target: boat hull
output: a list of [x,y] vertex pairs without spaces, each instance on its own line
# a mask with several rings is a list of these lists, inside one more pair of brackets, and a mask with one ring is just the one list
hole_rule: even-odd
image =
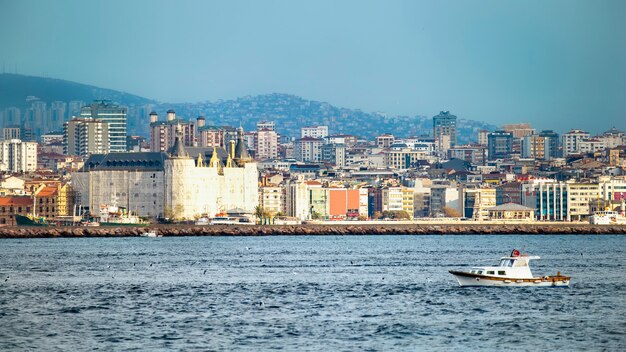
[[564,276],[550,276],[525,279],[521,279],[501,277],[494,277],[457,271],[449,271],[457,280],[460,286],[466,287],[475,286],[509,287],[513,286],[518,287],[567,287],[570,283],[570,277]]

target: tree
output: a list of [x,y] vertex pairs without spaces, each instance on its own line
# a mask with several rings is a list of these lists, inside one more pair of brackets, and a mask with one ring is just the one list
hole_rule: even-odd
[[459,211],[453,208],[449,207],[445,207],[442,209],[446,217],[461,217],[461,215]]
[[373,213],[371,218],[374,219],[380,219],[384,216],[383,215],[381,212],[377,211]]
[[406,211],[402,210],[403,211],[393,211],[392,213],[393,219],[411,219],[411,218],[410,214]]

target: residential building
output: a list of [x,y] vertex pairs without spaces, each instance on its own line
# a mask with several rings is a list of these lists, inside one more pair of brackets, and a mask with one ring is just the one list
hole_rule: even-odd
[[590,138],[590,133],[581,130],[573,129],[568,132],[562,135],[562,140],[563,156],[568,156],[574,154],[580,154],[580,142]]
[[320,125],[321,126],[309,126],[301,128],[301,138],[308,138],[323,139],[323,138],[328,136],[329,135],[329,131],[328,126],[324,126]]
[[474,165],[484,165],[487,159],[486,155],[487,153],[487,147],[482,145],[472,145],[456,146],[449,149],[447,156],[449,160],[454,158],[464,160]]
[[442,155],[446,155],[447,150],[451,147],[455,146],[457,141],[457,117],[449,113],[449,111],[441,111],[439,114],[433,117],[433,136],[435,140],[435,149]]
[[503,130],[500,130],[493,132],[488,135],[488,156],[489,160],[504,159],[509,158],[513,152],[513,137],[511,132],[507,132]]
[[303,137],[295,141],[295,145],[294,150],[296,160],[306,162],[321,162],[322,157],[321,150],[323,144],[323,139],[319,138],[309,137]]
[[10,127],[7,127],[3,128],[3,140],[20,139],[21,139],[21,128],[18,126],[14,126]]
[[546,148],[549,152],[549,138],[537,135],[529,135],[522,138],[522,142],[521,155],[522,158],[530,158],[534,159],[543,160],[547,159]]
[[167,111],[166,121],[159,121],[157,112],[150,112],[150,138],[151,136],[150,149],[151,152],[164,152],[170,149],[174,144],[178,129],[180,129],[182,134],[181,140],[184,146],[188,147],[192,147],[196,145],[196,131],[195,122],[177,118],[175,111],[171,109]]
[[91,118],[96,120],[100,120],[108,124],[109,142],[109,148],[110,152],[126,152],[127,148],[126,144],[127,128],[127,108],[117,105],[105,100],[100,100],[81,108],[80,117],[85,118]]
[[544,138],[545,142],[545,155],[544,160],[550,160],[561,157],[561,151],[559,134],[551,130],[544,130],[539,133],[539,136]]
[[102,120],[98,120],[91,118],[75,118],[64,123],[63,146],[63,151],[65,155],[73,155],[87,157],[92,154],[105,154],[110,152],[108,124]]
[[387,148],[388,148],[394,143],[395,139],[394,135],[390,134],[383,134],[378,136],[377,135],[375,142],[377,147],[382,149]]
[[279,138],[280,138],[279,134],[272,129],[261,129],[253,132],[253,147],[255,155],[255,159],[260,160],[272,159],[276,159],[278,156]]
[[285,207],[283,195],[283,188],[275,185],[265,185],[260,187],[259,188],[259,206],[272,217],[273,217],[280,213],[284,213]]
[[334,143],[330,144],[324,144],[321,148],[322,160],[323,162],[335,165],[338,168],[345,168],[346,164],[346,148],[345,144],[337,144]]
[[477,137],[478,143],[479,145],[484,146],[486,147],[488,144],[488,136],[490,132],[491,131],[485,130],[479,130],[478,133],[478,139]]
[[37,143],[33,142],[27,142],[16,139],[12,139],[10,140],[6,140],[0,141],[0,171],[4,171],[12,173],[22,173],[35,171],[37,166]]
[[427,152],[421,150],[417,150],[405,147],[399,147],[397,148],[393,148],[387,149],[382,152],[385,167],[393,169],[406,169],[419,167],[422,161],[432,159]]

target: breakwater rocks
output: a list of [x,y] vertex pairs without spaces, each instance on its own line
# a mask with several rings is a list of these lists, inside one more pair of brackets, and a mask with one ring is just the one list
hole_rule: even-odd
[[430,234],[445,235],[457,235],[480,234],[487,235],[510,234],[626,234],[626,225],[608,225],[602,226],[583,224],[486,224],[469,223],[467,224],[400,224],[370,225],[366,224],[352,225],[283,225],[279,226],[267,225],[244,226],[228,225],[199,226],[187,225],[157,225],[145,227],[0,227],[0,238],[42,238],[65,237],[116,237],[139,236],[148,231],[154,231],[165,236],[268,236],[291,235],[390,235],[394,234],[407,235],[426,235]]

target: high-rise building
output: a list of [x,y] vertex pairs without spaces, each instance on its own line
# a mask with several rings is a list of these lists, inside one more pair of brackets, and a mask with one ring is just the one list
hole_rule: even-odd
[[64,124],[64,135],[63,140],[64,154],[69,155],[77,155],[87,157],[92,154],[105,154],[110,152],[108,124],[103,121],[90,118],[74,118]]
[[273,130],[264,129],[253,132],[253,141],[254,145],[255,157],[257,160],[274,159],[278,158],[279,135]]
[[37,166],[37,142],[27,142],[16,139],[12,139],[10,140],[0,141],[0,171],[3,171],[15,173],[19,173],[35,171]]
[[323,145],[323,139],[310,137],[304,137],[295,141],[295,156],[298,161],[311,162],[321,162],[321,149]]
[[[30,138],[36,139],[43,134],[44,134],[52,129],[50,122],[48,118],[47,108],[47,104],[35,98],[29,101],[31,102],[31,107],[26,110],[24,118],[24,127],[31,131]],[[26,135],[22,137],[26,140]]]
[[515,124],[506,124],[501,127],[501,129],[507,132],[511,132],[514,138],[520,139],[526,137],[526,136],[535,134],[535,129],[533,129],[529,123],[519,123]]
[[503,130],[500,130],[493,132],[488,135],[488,154],[489,160],[503,159],[510,157],[513,151],[513,136],[511,132],[507,132]]
[[305,138],[309,137],[312,138],[321,139],[329,135],[329,131],[328,126],[324,126],[320,125],[321,126],[310,126],[301,128],[301,138]]
[[125,107],[114,104],[106,100],[100,100],[102,101],[97,101],[87,106],[82,107],[80,115],[83,118],[92,118],[96,120],[100,120],[108,124],[109,142],[109,148],[110,152],[126,152],[127,148],[126,144],[127,132],[127,108]]
[[491,132],[487,130],[479,130],[478,133],[478,144],[483,146],[487,146],[488,142],[488,134]]
[[22,122],[21,117],[21,110],[16,107],[10,107],[6,109],[2,115],[2,119],[0,121],[0,127],[21,126]]
[[563,156],[568,156],[572,154],[576,154],[580,152],[580,145],[579,145],[581,141],[590,138],[590,133],[580,130],[573,129],[568,132],[562,135],[562,140]]
[[21,129],[17,126],[13,126],[11,127],[7,127],[3,128],[3,139],[6,140],[17,139],[21,139]]
[[256,126],[258,131],[264,130],[271,131],[275,131],[275,121],[259,121],[261,122],[257,122]]
[[157,112],[150,112],[150,133],[151,137],[150,148],[151,152],[164,152],[170,149],[174,143],[177,129],[180,128],[182,134],[181,139],[184,146],[189,147],[195,146],[196,142],[196,129],[195,122],[177,118],[174,110],[167,110],[166,121],[159,121]]
[[526,123],[519,123],[515,124],[505,124],[500,129],[511,133],[513,137],[512,144],[512,154],[521,154],[522,142],[523,138],[530,135],[534,135],[536,131],[532,128],[530,124]]
[[524,158],[530,158],[544,160],[546,159],[546,138],[538,135],[530,135],[523,137],[522,141],[521,156]]
[[435,147],[440,155],[445,155],[448,149],[456,145],[457,137],[457,116],[449,114],[449,111],[441,111],[439,114],[433,117],[433,136],[435,139]]
[[544,137],[546,146],[545,149],[545,159],[550,160],[555,158],[559,158],[561,156],[560,145],[560,141],[559,134],[551,130],[544,130],[539,133],[539,136]]
[[63,126],[63,125],[66,120],[66,116],[67,104],[62,101],[53,101],[48,111],[49,129],[43,132],[43,134],[47,133],[53,130],[56,131],[60,130]]
[[80,116],[81,110],[81,108],[86,104],[82,101],[71,101],[68,103],[67,114],[68,118],[72,119],[71,118]]

